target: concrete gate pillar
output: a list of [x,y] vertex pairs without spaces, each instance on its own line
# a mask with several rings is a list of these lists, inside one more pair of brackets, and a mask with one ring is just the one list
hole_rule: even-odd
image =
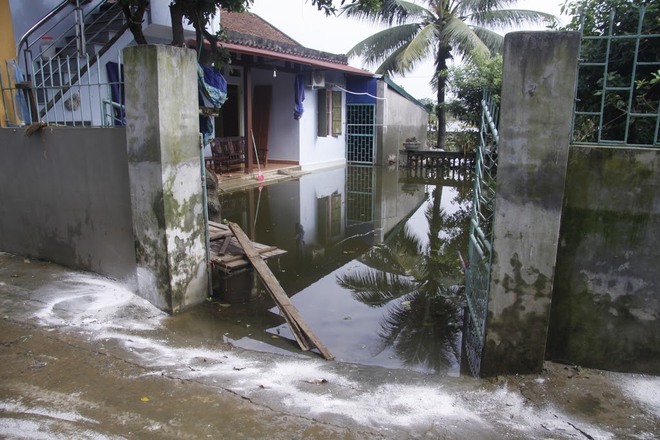
[[206,298],[208,283],[206,272],[205,236],[200,158],[197,89],[197,63],[194,51],[170,46],[153,45],[124,48],[126,129],[133,223],[137,263],[138,294],[159,308],[170,313],[176,313],[189,306],[202,302]]
[[505,36],[502,96],[499,127],[500,131],[493,241],[494,256],[492,265],[485,346],[481,376],[541,371],[545,352],[567,163],[580,34],[573,32],[510,32]]

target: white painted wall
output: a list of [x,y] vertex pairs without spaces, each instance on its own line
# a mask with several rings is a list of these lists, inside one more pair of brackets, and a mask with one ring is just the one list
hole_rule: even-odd
[[304,102],[306,110],[301,119],[300,142],[300,164],[303,170],[312,170],[329,166],[337,166],[346,164],[346,155],[345,150],[346,146],[345,127],[345,95],[342,91],[342,120],[344,124],[342,131],[342,135],[338,136],[317,137],[317,90],[306,89],[306,98]]
[[[298,134],[300,123],[293,118],[294,100],[294,85],[295,75],[278,71],[277,77],[273,77],[273,70],[254,70],[253,71],[253,85],[272,85],[273,90],[270,117],[268,155],[268,160],[283,160],[300,161],[300,140]],[[258,111],[254,107],[253,112]]]

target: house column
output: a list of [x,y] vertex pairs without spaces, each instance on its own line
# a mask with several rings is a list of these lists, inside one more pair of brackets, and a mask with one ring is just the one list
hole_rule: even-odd
[[139,294],[157,307],[170,313],[176,313],[190,306],[204,301],[207,295],[208,282],[206,273],[205,232],[202,189],[197,90],[197,66],[195,52],[189,49],[160,45],[140,46],[124,48],[125,96],[127,125],[126,130],[133,223],[136,251]]
[[481,375],[488,376],[503,374],[540,372],[544,359],[564,191],[577,69],[579,34],[575,32],[545,32],[516,32],[507,34],[505,38],[497,181],[493,236],[494,257],[492,262],[485,344]]
[[251,66],[252,62],[250,57],[247,57],[244,67],[244,80],[243,84],[244,90],[245,126],[245,132],[246,160],[244,172],[248,174],[252,172],[254,159],[253,154],[254,149],[253,134],[253,91],[252,70]]

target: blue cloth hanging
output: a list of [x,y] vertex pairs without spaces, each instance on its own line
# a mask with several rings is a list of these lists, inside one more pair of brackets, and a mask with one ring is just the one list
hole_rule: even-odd
[[[205,67],[198,64],[198,98],[200,107],[210,107],[216,109],[221,108],[228,98],[227,93],[227,82],[219,71],[213,67]],[[213,134],[213,128],[212,117],[205,115],[199,115],[200,131],[203,135],[204,143],[207,143]]]
[[304,81],[304,74],[297,74],[295,78],[294,87],[294,98],[295,102],[294,111],[294,119],[299,120],[302,116],[304,109],[303,102],[305,98]]
[[126,126],[125,111],[125,100],[123,79],[124,77],[123,66],[115,62],[106,62],[106,69],[108,77],[108,81],[110,84],[111,96],[113,103],[120,104],[120,107],[113,106],[114,118],[114,126]]
[[227,99],[227,82],[219,71],[212,67],[205,67],[198,64],[198,85],[200,105],[206,107],[210,107],[220,109]]

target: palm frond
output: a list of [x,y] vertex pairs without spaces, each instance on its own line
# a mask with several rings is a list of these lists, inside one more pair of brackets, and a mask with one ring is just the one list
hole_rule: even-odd
[[537,11],[516,9],[500,9],[498,10],[492,10],[477,12],[469,16],[468,21],[472,24],[493,29],[506,29],[525,24],[541,24],[545,23],[549,25],[554,23],[558,20],[554,15]]
[[462,16],[467,16],[475,13],[500,9],[504,8],[504,7],[516,4],[519,0],[463,0],[456,2],[455,14]]
[[391,26],[393,23],[402,24],[411,21],[416,21],[422,19],[428,15],[429,11],[422,6],[412,2],[403,0],[383,0],[380,7],[376,10],[363,6],[359,2],[348,4],[343,6],[340,15],[344,15],[364,21],[376,23],[383,23]]
[[473,29],[462,20],[452,17],[442,29],[442,38],[446,41],[450,42],[462,57],[468,57],[473,53],[478,53],[484,56],[490,56],[490,50],[473,30]]
[[[492,54],[501,54],[503,49],[504,37],[496,32],[492,30],[477,26],[471,26],[472,30],[489,49]],[[468,55],[464,58],[469,61],[477,54],[466,54]]]
[[438,38],[438,28],[433,24],[428,24],[427,26],[422,26],[413,39],[405,46],[403,51],[400,52],[398,60],[399,71],[406,72],[412,70],[418,61],[422,60],[434,50],[434,45]]
[[409,279],[395,275],[391,275],[377,271],[365,270],[339,276],[337,278],[337,282],[341,287],[352,291],[354,299],[372,307],[381,307],[389,302],[393,299],[404,296],[416,290],[417,284]]
[[374,64],[381,63],[404,46],[410,41],[414,39],[415,35],[418,32],[419,24],[406,24],[385,29],[361,41],[351,48],[347,54],[349,57],[356,56],[364,56],[364,60],[366,64]]
[[443,371],[457,363],[460,355],[458,333],[462,325],[461,310],[456,308],[451,302],[445,302],[442,298],[432,297],[416,292],[407,297],[410,302],[409,307],[402,307],[398,305],[392,308],[381,324],[379,335],[382,340],[382,346],[380,351],[388,347],[393,347],[400,359],[410,366],[422,365],[438,372]]
[[400,54],[406,47],[401,47],[393,52],[387,57],[383,60],[374,73],[383,75],[386,74],[404,74],[408,72],[399,71],[400,67],[398,61]]
[[394,248],[387,246],[376,246],[360,257],[359,261],[373,269],[398,275],[404,275],[407,273],[407,269],[401,266],[394,252]]

